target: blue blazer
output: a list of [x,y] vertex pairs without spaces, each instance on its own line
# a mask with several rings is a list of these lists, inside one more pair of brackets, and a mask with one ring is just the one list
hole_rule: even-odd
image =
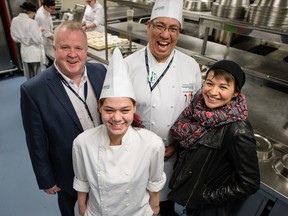
[[[57,185],[65,191],[72,195],[78,195],[73,188],[73,181],[74,175],[72,161],[72,149],[73,141],[83,130],[81,124],[70,100],[57,73],[56,69],[54,65],[21,85],[21,111],[24,129],[26,136],[26,140],[34,172],[40,189],[47,189]],[[101,64],[86,63],[88,77],[91,83],[98,100],[99,98],[106,73],[106,68]]]

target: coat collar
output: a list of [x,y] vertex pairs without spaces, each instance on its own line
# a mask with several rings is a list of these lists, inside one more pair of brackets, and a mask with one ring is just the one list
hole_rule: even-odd
[[79,129],[81,131],[83,131],[83,129],[78,117],[69,98],[63,85],[57,73],[58,73],[54,65],[50,67],[52,68],[47,69],[50,71],[47,71],[47,79],[48,85],[50,89],[63,107],[72,119],[75,124]]

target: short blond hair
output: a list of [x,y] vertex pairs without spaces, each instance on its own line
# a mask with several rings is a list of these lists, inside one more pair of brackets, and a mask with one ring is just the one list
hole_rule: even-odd
[[87,42],[87,37],[86,33],[83,29],[80,23],[75,21],[73,21],[69,20],[71,21],[66,21],[62,22],[59,26],[57,26],[54,32],[54,45],[56,44],[59,38],[59,32],[63,29],[67,29],[73,31],[78,31],[82,32]]

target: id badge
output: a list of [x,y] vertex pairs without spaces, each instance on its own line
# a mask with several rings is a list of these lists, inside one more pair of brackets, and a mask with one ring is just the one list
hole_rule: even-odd
[[195,93],[195,89],[193,83],[183,83],[182,86],[182,92],[185,98],[185,105],[189,105],[191,101],[192,100]]
[[151,86],[153,86],[155,84],[156,80],[156,73],[152,70],[150,70],[149,73],[148,80]]

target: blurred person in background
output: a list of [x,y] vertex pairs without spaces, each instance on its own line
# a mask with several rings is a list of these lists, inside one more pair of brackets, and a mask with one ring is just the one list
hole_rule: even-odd
[[[190,102],[197,90],[199,90],[202,84],[200,68],[196,61],[189,56],[182,53],[175,49],[178,40],[180,35],[180,31],[183,26],[182,20],[183,6],[183,0],[156,0],[152,11],[150,20],[147,25],[148,45],[144,48],[132,54],[125,59],[129,67],[129,72],[134,88],[136,96],[137,114],[140,116],[145,128],[152,131],[162,138],[166,147],[165,152],[165,163],[164,170],[167,176],[168,182],[173,172],[173,167],[177,157],[176,156],[177,144],[169,134],[169,129],[183,110]],[[160,212],[161,216],[173,216],[178,215],[174,209],[174,202],[166,198],[169,190],[167,182],[161,193]]]
[[55,63],[50,67],[44,71],[21,85],[21,109],[23,124],[26,136],[26,140],[33,168],[39,188],[48,194],[54,195],[58,194],[58,203],[60,210],[62,216],[74,216],[74,207],[77,200],[77,193],[73,188],[73,180],[74,176],[72,160],[72,150],[73,140],[81,133],[85,130],[92,128],[100,124],[100,118],[97,109],[98,102],[106,73],[106,68],[101,64],[87,62],[87,37],[80,23],[72,21],[62,22],[56,29],[55,34],[54,46],[55,52]]
[[83,29],[86,31],[94,31],[103,32],[104,30],[104,9],[102,5],[96,0],[86,0],[87,5],[86,6],[83,17],[82,22]]
[[55,57],[54,55],[53,42],[54,38],[53,34],[53,23],[51,15],[55,12],[55,0],[43,0],[42,6],[37,10],[36,14],[35,19],[38,24],[43,30],[42,34],[43,36],[43,43],[45,51],[46,57],[48,58],[48,62],[47,67],[49,67],[54,64],[53,63]]
[[18,16],[13,18],[11,22],[11,29],[10,27],[11,36],[15,42],[20,44],[20,51],[23,65],[24,75],[28,79],[29,79],[44,70],[45,68],[46,59],[43,45],[41,29],[39,27],[37,23],[34,19],[36,11],[36,6],[29,2],[24,2],[21,6],[20,4],[21,11]]

